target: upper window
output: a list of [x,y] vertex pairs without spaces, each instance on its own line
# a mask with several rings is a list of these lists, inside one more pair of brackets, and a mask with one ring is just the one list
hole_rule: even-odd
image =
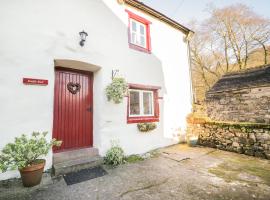
[[131,24],[130,31],[131,43],[142,47],[145,48],[146,48],[146,42],[147,38],[146,33],[146,25],[139,22],[133,19],[130,19]]
[[160,121],[159,120],[159,102],[158,91],[161,87],[151,86],[147,86],[135,84],[129,84],[128,108],[128,123],[150,122]]
[[149,53],[151,52],[150,35],[150,26],[151,22],[127,10],[126,10],[129,15],[129,44],[130,48]]

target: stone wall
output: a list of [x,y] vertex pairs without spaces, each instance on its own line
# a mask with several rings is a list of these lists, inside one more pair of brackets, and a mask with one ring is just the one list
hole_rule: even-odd
[[228,123],[216,122],[201,120],[189,120],[188,127],[188,137],[194,136],[198,136],[198,144],[201,145],[220,149],[258,157],[270,159],[270,125],[265,124],[245,123]]
[[216,92],[208,92],[206,97],[207,109],[207,116],[213,120],[222,121],[242,122],[265,123],[270,123],[270,85],[250,88],[240,89],[235,90],[233,89],[225,91]]

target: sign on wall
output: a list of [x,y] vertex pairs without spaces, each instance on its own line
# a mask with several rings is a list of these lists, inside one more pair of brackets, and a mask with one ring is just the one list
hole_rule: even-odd
[[29,85],[44,85],[42,86],[48,85],[48,80],[43,79],[39,79],[27,78],[23,78],[23,83]]

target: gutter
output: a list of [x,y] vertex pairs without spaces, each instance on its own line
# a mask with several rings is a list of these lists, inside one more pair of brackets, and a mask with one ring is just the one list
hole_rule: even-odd
[[193,34],[194,34],[194,32],[188,28],[184,26],[172,19],[163,14],[156,10],[148,6],[143,3],[136,0],[118,0],[118,3],[122,4],[125,3],[146,13],[158,19],[175,28],[179,30],[184,33],[184,34],[188,36],[190,33]]

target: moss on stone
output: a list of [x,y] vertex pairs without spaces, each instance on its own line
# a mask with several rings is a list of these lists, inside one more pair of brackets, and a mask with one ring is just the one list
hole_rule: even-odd
[[[259,123],[243,122],[238,122],[220,121],[215,121],[211,120],[208,118],[202,118],[197,118],[201,121],[203,121],[204,122],[202,124],[201,122],[198,124],[213,125],[214,125],[218,127],[224,128],[228,128],[228,127],[236,129],[245,129],[246,132],[252,131],[252,129],[266,129],[270,130],[270,124],[263,123]],[[196,118],[194,118],[194,121],[196,122]],[[193,122],[195,125],[196,123]]]
[[230,127],[236,129],[243,129],[241,130],[246,129],[244,130],[249,131],[254,128],[265,129],[270,129],[270,124],[257,123],[241,122],[228,122],[212,121],[207,121],[206,124],[215,125],[223,128],[224,127]]
[[227,182],[229,182],[236,181],[237,179],[238,172],[227,170],[223,169],[227,167],[224,167],[226,166],[220,165],[219,166],[214,168],[210,168],[208,171],[213,174],[214,174],[219,177],[223,179]]
[[[270,185],[270,162],[257,159],[255,159],[245,158],[241,157],[231,158],[226,158],[224,162],[215,167],[209,169],[208,171],[213,174],[214,174],[219,177],[224,179],[226,182],[239,181],[252,182],[256,182],[253,180],[243,180],[239,175],[243,173],[249,174],[253,176],[255,176],[261,179],[265,184]],[[258,165],[258,162],[260,162],[260,165]]]

